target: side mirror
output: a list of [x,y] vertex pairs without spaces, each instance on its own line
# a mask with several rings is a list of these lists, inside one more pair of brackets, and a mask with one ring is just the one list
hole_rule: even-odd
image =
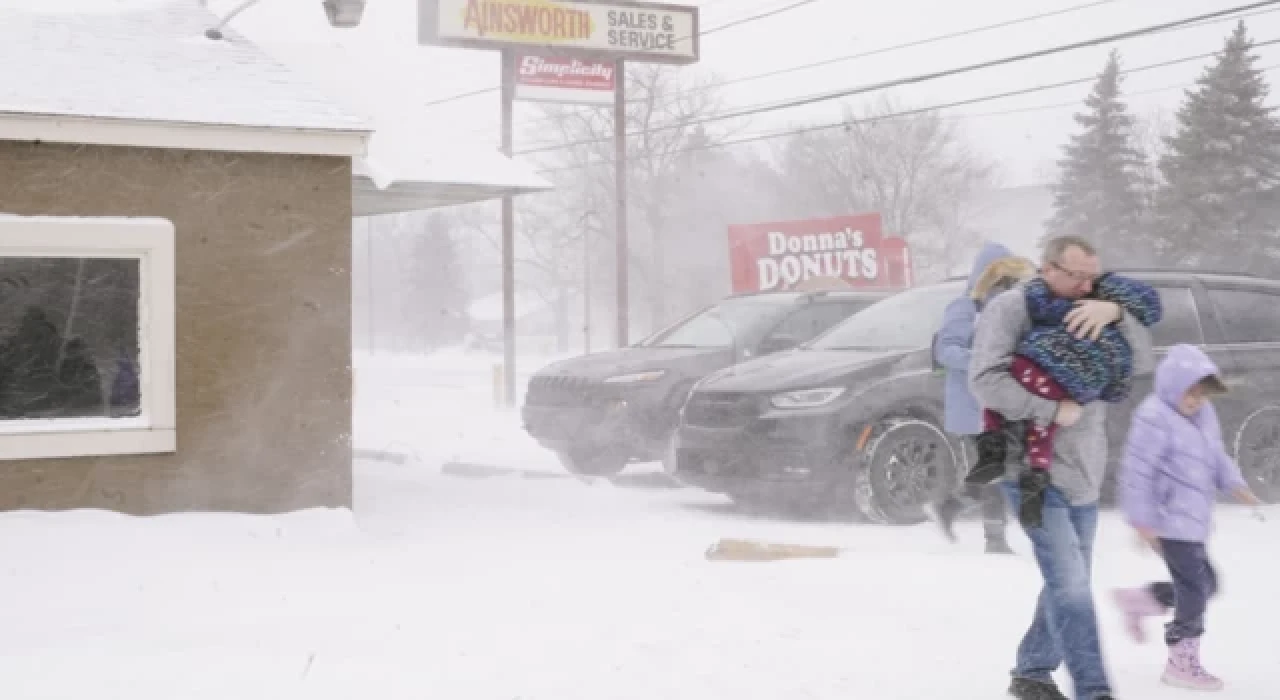
[[794,348],[800,343],[799,339],[791,335],[779,334],[775,334],[764,339],[761,343],[759,349],[759,354],[763,355],[775,353]]

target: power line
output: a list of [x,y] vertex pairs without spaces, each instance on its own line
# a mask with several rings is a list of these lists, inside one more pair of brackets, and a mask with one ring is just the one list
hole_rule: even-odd
[[[1180,27],[1225,15],[1277,4],[1280,0],[1269,0],[1238,7],[1088,40],[937,72],[903,78],[850,89],[749,107],[743,110],[692,120],[686,120],[679,124],[662,125],[627,135],[632,136],[759,114],[811,104],[873,91],[923,82],[1059,53],[1141,36]],[[596,138],[520,151],[515,155],[524,155],[613,140]]]
[[[716,149],[734,145],[763,141],[789,136],[848,127],[854,124],[874,123],[957,107],[998,100],[1096,81],[1097,75],[1082,78],[980,96],[922,108],[914,108],[883,115],[793,128],[769,133],[752,135],[720,142],[674,150],[667,155]],[[1122,76],[1216,56],[1221,52],[1210,52],[1119,71]],[[1077,101],[1029,108],[1017,108],[985,114],[954,115],[950,118],[970,118],[982,116],[994,116],[1062,107],[1081,104]],[[539,174],[545,174],[613,164],[613,159],[607,158],[587,163],[556,167],[538,170]],[[1252,44],[1254,48],[1280,44],[1280,38]],[[1167,86],[1156,90],[1135,92],[1128,95],[1138,95],[1185,86]],[[1259,69],[1265,71],[1280,67],[1278,64]]]
[[[663,100],[662,105],[670,104],[680,98],[747,82],[835,64],[973,35],[1083,10],[1115,2],[1118,0],[1093,0],[1093,1],[1055,10],[934,36],[895,45],[853,54],[848,54],[813,62],[740,77],[720,82],[710,86],[677,92]],[[543,117],[523,123],[524,128],[549,121],[553,121],[556,117]]]
[[707,30],[699,33],[699,36],[706,36],[736,26],[786,12],[816,2],[816,0],[798,0],[797,2],[756,15],[732,21]]
[[[1254,3],[1086,40],[1014,55],[949,69],[895,79],[852,88],[802,97],[767,105],[758,105],[727,113],[683,121],[677,124],[661,125],[626,134],[633,136],[783,110],[901,86],[921,83],[1066,52],[1125,40],[1180,27],[1205,20],[1254,9],[1280,4],[1280,0],[1265,0]],[[573,146],[612,141],[612,138],[592,138],[556,145],[518,151],[514,155],[524,155],[568,148]]]
[[471,97],[498,91],[501,88],[495,87],[491,87],[458,94],[449,97],[431,101],[424,103],[424,107],[428,107],[447,103]]
[[[817,0],[799,0],[789,5],[738,19],[718,26],[699,31],[696,36],[701,37],[736,26],[764,19],[817,2]],[[431,107],[481,95],[501,91],[501,86],[491,86],[431,101],[424,103],[424,107]],[[679,37],[675,41],[681,41],[693,37]]]
[[[978,34],[1112,3],[1117,0],[1095,0],[1089,2],[1038,14],[1008,20],[863,52],[839,56],[781,69],[739,77],[714,84],[675,92],[657,102],[663,106],[675,103],[680,98],[720,89],[728,86],[859,59],[939,42]],[[1206,20],[1173,29],[1176,31],[1278,12],[1280,8],[1271,8],[1229,17]],[[556,120],[556,116],[545,116],[521,123],[523,129]],[[494,127],[485,127],[470,132],[477,135]],[[640,102],[644,100],[637,99],[631,101]]]
[[830,58],[799,65],[731,79],[718,84],[714,87],[718,88],[801,71],[855,60],[882,54],[987,32],[1029,22],[1048,18],[1116,2],[1116,0],[1097,0],[1061,9],[1018,18],[912,41],[887,47]]
[[[668,104],[683,96],[691,95],[720,88],[732,84],[795,71],[811,67],[827,65],[838,62],[921,45],[947,39],[975,34],[997,28],[1001,28],[1109,3],[1116,0],[1100,0],[1057,10],[966,30],[937,36],[863,53],[844,56],[756,75],[751,75],[709,86],[683,91],[679,91],[668,97],[662,104]],[[1278,12],[1280,8],[1266,9],[1223,18],[1215,18],[1175,28],[1170,31],[1178,31]],[[524,128],[556,120],[556,116],[548,116],[523,123]],[[549,139],[532,144],[537,147],[543,144],[552,145]],[[476,129],[473,134],[481,131]]]
[[[1098,0],[1053,11],[937,36],[859,53],[831,58],[819,61],[729,80],[714,86],[716,88],[787,74],[813,68],[836,64],[908,48],[912,48],[955,38],[959,38],[1077,11],[1115,2],[1117,0]],[[1280,7],[1263,11],[1241,15],[1240,19],[1251,16],[1280,11]],[[1222,20],[1216,19],[1202,23],[1209,24]]]
[[[1046,104],[988,112],[964,113],[949,115],[942,115],[941,119],[956,120],[992,117],[1076,107],[1081,106],[1081,100]],[[1182,83],[1124,93],[1123,97],[1130,97],[1154,94],[1177,89],[1184,89],[1195,86],[1196,82]],[[1270,64],[1256,70],[1266,73],[1280,68],[1280,64]]]
[[[839,56],[814,62],[736,78],[710,85],[676,92],[659,102],[663,105],[672,104],[679,98],[719,89],[732,85],[858,59],[982,33],[1112,3],[1117,0],[1097,0],[1060,9],[940,35],[864,52]],[[1183,30],[1278,12],[1280,8],[1271,8],[1223,18],[1215,18],[1175,28],[1174,31]],[[545,116],[521,123],[522,129],[556,120],[556,116]],[[493,127],[484,127],[470,133],[478,134]]]

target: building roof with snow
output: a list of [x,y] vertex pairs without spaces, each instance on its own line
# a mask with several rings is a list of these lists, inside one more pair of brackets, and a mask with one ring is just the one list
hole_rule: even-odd
[[204,31],[217,24],[219,18],[195,0],[0,0],[0,63],[8,67],[0,75],[0,139],[157,147],[364,156],[372,126],[367,118],[339,101],[229,28],[221,41],[207,38]]
[[[434,208],[552,189],[552,185],[528,164],[503,155],[497,148],[476,139],[476,125],[440,114],[426,104],[451,66],[447,50],[429,49],[410,42],[387,41],[374,47],[350,38],[366,24],[393,23],[406,8],[388,3],[371,3],[361,28],[342,31],[343,43],[293,40],[262,40],[262,47],[285,64],[334,89],[347,103],[358,104],[370,114],[376,129],[365,158],[357,160],[354,167],[353,210],[357,216]],[[256,8],[253,16],[245,18],[245,26],[283,23],[287,8],[282,3]]]
[[505,156],[498,150],[477,145],[450,145],[442,143],[425,143],[421,134],[394,129],[378,129],[370,142],[368,156],[356,160],[353,172],[353,212],[356,216],[373,215],[434,208],[476,202],[509,194],[516,195],[548,190],[552,185],[526,165]]
[[[238,4],[212,0],[0,0],[0,61],[11,68],[0,74],[0,140],[95,144],[161,148],[353,156],[353,213],[357,216],[427,209],[551,189],[551,184],[528,167],[491,148],[458,142],[458,125],[424,125],[412,109],[386,108],[384,94],[398,89],[370,79],[387,72],[383,62],[330,42],[287,43],[287,49],[274,51],[236,31],[246,15],[239,15],[222,29],[223,39],[209,39],[205,33]],[[246,13],[266,14],[276,26],[324,17],[318,0],[307,7],[252,7]],[[413,76],[418,53],[410,47],[397,53],[406,72]]]

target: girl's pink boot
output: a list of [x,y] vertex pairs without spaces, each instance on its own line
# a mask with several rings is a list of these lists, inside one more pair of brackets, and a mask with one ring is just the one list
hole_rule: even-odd
[[1126,630],[1135,642],[1142,643],[1146,640],[1142,622],[1147,617],[1164,614],[1167,609],[1157,601],[1146,588],[1113,590],[1113,598],[1123,614]]
[[1184,639],[1169,647],[1169,658],[1161,680],[1165,684],[1186,689],[1205,691],[1217,691],[1223,689],[1224,682],[1204,669],[1200,661],[1200,639],[1193,639]]

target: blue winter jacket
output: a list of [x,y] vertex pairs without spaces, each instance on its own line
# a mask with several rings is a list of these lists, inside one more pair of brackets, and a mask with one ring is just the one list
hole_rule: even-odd
[[968,374],[971,349],[979,306],[971,296],[973,288],[984,270],[994,261],[1014,255],[1009,249],[997,243],[987,243],[977,255],[964,294],[950,303],[945,310],[941,328],[934,346],[935,360],[945,369],[944,428],[949,433],[960,435],[974,435],[982,432],[982,408],[968,388]]

